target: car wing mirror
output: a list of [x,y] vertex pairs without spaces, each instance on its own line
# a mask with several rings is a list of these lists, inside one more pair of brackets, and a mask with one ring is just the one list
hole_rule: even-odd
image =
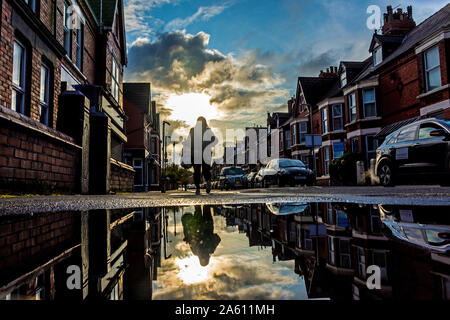
[[446,131],[442,129],[438,129],[438,130],[431,131],[430,134],[431,137],[444,137],[449,138],[450,136],[450,134],[446,132]]

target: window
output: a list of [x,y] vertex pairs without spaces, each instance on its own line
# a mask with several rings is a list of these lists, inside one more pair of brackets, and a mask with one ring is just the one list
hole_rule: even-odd
[[79,70],[82,70],[83,64],[83,31],[84,29],[82,23],[77,31],[76,48],[76,65]]
[[328,259],[329,257],[328,263],[331,265],[335,265],[335,253],[334,238],[332,237],[328,237],[328,242],[329,254]]
[[283,132],[281,129],[279,132],[279,144],[280,150],[284,150],[283,141]]
[[364,107],[363,108],[364,114],[364,118],[368,118],[375,117],[377,116],[376,105],[375,88],[371,89],[363,90],[363,103]]
[[33,12],[36,12],[36,1],[34,0],[25,0],[25,2],[30,8]]
[[154,156],[155,155],[158,153],[157,150],[157,143],[156,138],[152,138],[151,141],[151,152]]
[[355,93],[353,93],[348,96],[349,114],[349,121],[352,122],[356,121],[357,118],[356,113],[356,97]]
[[64,46],[67,55],[71,58],[71,52],[72,54],[71,47],[71,39],[70,18],[70,14],[69,9],[70,5],[66,2],[64,2],[64,6],[63,19],[64,24],[63,28],[64,32],[64,39],[63,37]]
[[333,208],[331,204],[332,203],[327,203],[327,221],[329,225],[333,225],[334,224],[333,219]]
[[381,280],[384,282],[388,281],[387,280],[387,269],[386,256],[385,252],[382,252],[374,251],[372,255],[373,260],[373,264],[379,267],[381,271]]
[[358,266],[358,274],[360,278],[365,280],[366,278],[366,259],[364,251],[362,248],[357,248]]
[[411,126],[404,129],[399,133],[396,143],[402,143],[412,141],[416,139],[417,126],[415,125],[413,126]]
[[321,112],[322,116],[322,133],[324,134],[328,133],[328,120],[327,107],[323,108]]
[[120,75],[119,66],[115,58],[113,56],[112,61],[111,80],[111,92],[116,101],[119,102],[120,95],[119,91]]
[[341,88],[347,85],[347,82],[346,71],[343,71],[340,76],[340,82]]
[[425,68],[426,80],[427,92],[435,89],[441,87],[441,76],[440,65],[439,50],[438,46],[436,46],[426,51],[424,55],[425,59]]
[[353,153],[357,153],[360,152],[359,144],[359,140],[358,137],[354,137],[353,139],[352,137],[350,141],[351,145],[351,149]]
[[337,226],[347,228],[349,225],[349,221],[347,215],[341,210],[337,210]]
[[292,143],[293,145],[297,145],[297,124],[294,124],[292,127]]
[[135,186],[143,186],[143,163],[142,159],[133,159],[133,167],[135,171]]
[[26,81],[26,53],[27,55],[26,48],[19,41],[15,40],[14,42],[13,65],[12,88],[13,86],[12,95],[12,110],[24,114],[25,112],[25,103]]
[[286,130],[288,131],[285,131],[285,137],[286,135],[285,139],[286,143],[286,148],[289,149],[291,148],[291,134],[290,130]]
[[351,267],[351,249],[350,240],[344,239],[340,239],[339,243],[340,257],[340,267],[348,269],[352,268]]
[[327,176],[329,175],[329,171],[330,157],[330,149],[329,147],[325,147],[323,150],[324,157],[323,161],[324,167],[324,175]]
[[443,137],[433,137],[430,135],[432,131],[443,129],[443,128],[435,124],[431,123],[426,123],[428,124],[422,124],[419,131],[419,138],[420,140],[435,139],[443,139]]
[[379,46],[378,47],[374,49],[373,54],[373,66],[376,66],[381,63],[383,58],[382,53],[382,48],[383,47]]
[[373,136],[366,136],[366,147],[367,159],[370,164],[370,162],[371,159],[375,159],[376,157],[376,151],[379,145],[378,144],[378,139],[377,139]]
[[49,123],[49,116],[50,94],[50,69],[44,64],[42,64],[41,67],[40,90],[40,122],[46,125],[50,124]]
[[299,124],[299,131],[300,143],[303,144],[306,142],[307,127],[307,123],[305,122],[303,122]]
[[333,105],[332,107],[333,127],[333,131],[338,131],[343,130],[343,120],[342,105]]

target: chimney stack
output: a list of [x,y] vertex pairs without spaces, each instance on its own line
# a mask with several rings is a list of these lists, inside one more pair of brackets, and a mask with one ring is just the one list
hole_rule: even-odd
[[413,18],[412,6],[407,6],[407,12],[405,13],[402,8],[398,8],[396,12],[394,12],[392,6],[387,6],[387,13],[384,14],[384,24],[382,30],[383,35],[402,35],[404,36],[412,30],[416,25],[416,24]]
[[325,70],[326,71],[322,70],[321,71],[319,75],[319,78],[336,78],[338,77],[337,72],[337,67],[331,66]]

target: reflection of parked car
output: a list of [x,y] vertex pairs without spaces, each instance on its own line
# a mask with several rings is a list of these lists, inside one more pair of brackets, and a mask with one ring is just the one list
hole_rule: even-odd
[[247,178],[247,187],[250,188],[254,188],[255,186],[255,179],[257,175],[258,172],[253,172],[249,173],[249,174]]
[[227,190],[231,189],[242,188],[244,185],[244,173],[241,167],[229,167],[227,168],[223,168],[220,175],[219,185],[221,190],[225,189]]
[[303,213],[309,208],[309,204],[305,203],[267,203],[266,205],[270,212],[275,215],[288,215],[299,214]]
[[450,121],[446,121],[434,119],[429,119],[418,121],[403,127],[388,136],[383,144],[377,149],[376,172],[382,185],[387,186],[394,185],[396,177],[401,175],[422,174],[441,174],[441,184],[449,185],[450,175]]
[[302,161],[287,159],[277,159],[269,162],[267,166],[259,172],[256,178],[256,182],[262,187],[266,187],[270,185],[277,185],[281,187],[285,185],[295,186],[296,185],[313,185],[315,182],[315,177],[313,171],[308,169],[306,165]]

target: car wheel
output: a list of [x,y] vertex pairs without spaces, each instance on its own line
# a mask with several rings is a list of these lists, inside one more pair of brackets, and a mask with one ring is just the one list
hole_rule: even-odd
[[390,162],[386,161],[382,162],[378,171],[378,176],[380,180],[380,184],[385,187],[389,186],[393,186],[394,182],[394,176],[392,166]]

